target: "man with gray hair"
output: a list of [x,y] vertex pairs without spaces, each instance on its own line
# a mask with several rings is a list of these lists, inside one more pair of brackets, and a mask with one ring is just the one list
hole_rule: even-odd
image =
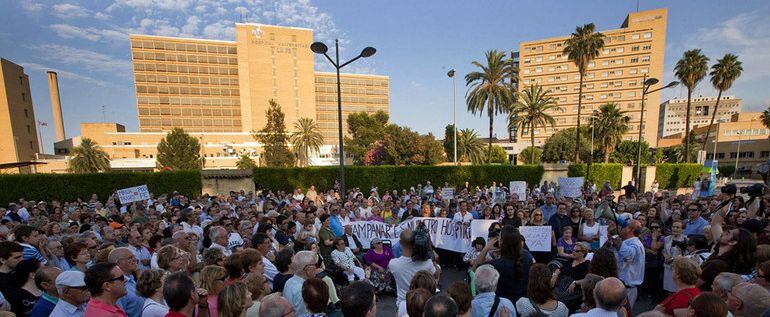
[[300,251],[293,256],[291,264],[294,272],[294,276],[287,280],[284,287],[283,295],[292,305],[297,315],[308,314],[302,295],[302,287],[306,279],[314,278],[319,271],[317,264],[317,256],[315,252],[309,251]]
[[720,297],[723,301],[727,302],[729,294],[735,286],[743,282],[742,278],[739,274],[728,272],[719,273],[712,283],[711,288],[714,293]]
[[233,254],[227,247],[228,243],[228,233],[225,227],[217,226],[210,229],[209,233],[209,237],[212,242],[209,248],[214,248],[222,250],[223,254],[227,257]]
[[[512,316],[516,316],[516,312],[515,307],[509,299],[500,297],[495,294],[500,276],[499,272],[491,265],[485,264],[478,267],[475,272],[475,277],[474,284],[476,289],[477,295],[472,301],[472,317],[500,316],[502,311],[506,311]],[[490,314],[493,310],[495,312]]]
[[125,281],[124,283],[127,294],[119,299],[117,303],[126,313],[130,317],[140,317],[142,313],[142,308],[144,304],[144,299],[138,295],[136,288],[136,278],[134,274],[137,270],[138,266],[138,261],[133,252],[127,247],[114,248],[109,254],[108,259],[109,262],[117,264],[124,274]]
[[751,317],[760,317],[764,313],[770,309],[770,293],[763,287],[759,285],[747,282],[743,282],[733,287],[732,291],[728,296],[727,305],[729,310],[734,316]]
[[296,316],[294,309],[290,303],[283,297],[281,297],[278,293],[274,293],[267,296],[262,299],[259,311],[259,316],[266,317],[292,317]]
[[623,282],[619,279],[612,277],[610,278],[606,278],[598,282],[595,287],[593,293],[596,303],[596,308],[594,308],[585,313],[575,314],[571,317],[596,317],[617,316],[618,309],[622,308],[626,300],[626,289]]

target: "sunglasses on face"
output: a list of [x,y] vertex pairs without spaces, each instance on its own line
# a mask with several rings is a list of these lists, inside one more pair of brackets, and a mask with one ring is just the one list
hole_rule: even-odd
[[108,280],[107,281],[107,282],[111,282],[118,281],[124,282],[126,281],[126,277],[122,275],[121,276],[115,277]]

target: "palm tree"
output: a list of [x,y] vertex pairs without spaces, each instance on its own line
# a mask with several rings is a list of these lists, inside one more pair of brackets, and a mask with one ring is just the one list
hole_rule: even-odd
[[608,163],[609,161],[611,151],[622,141],[622,135],[626,133],[629,129],[630,117],[626,115],[626,111],[621,111],[618,105],[614,103],[608,103],[601,106],[597,117],[594,122],[596,129],[597,141],[602,149],[604,163]]
[[483,150],[483,144],[478,137],[478,133],[472,129],[463,129],[458,131],[457,148],[459,161],[469,161],[473,163],[477,163],[482,161],[484,157]]
[[[589,63],[599,55],[604,45],[604,35],[599,32],[595,32],[595,25],[592,23],[576,27],[576,31],[572,33],[571,37],[564,42],[564,46],[563,53],[577,66],[579,73],[579,91],[578,106],[577,127],[580,126],[582,99],[583,82]],[[576,153],[575,161],[579,164],[580,158],[579,153],[580,141],[580,130],[578,128],[575,141]]]
[[[705,77],[708,69],[708,58],[702,54],[700,49],[693,49],[685,52],[682,58],[675,64],[675,76],[679,79],[681,83],[687,87],[688,93],[688,97],[686,113],[686,119],[685,136],[687,136],[690,130],[691,106],[691,102],[692,92],[700,81]],[[684,153],[690,153],[690,138],[685,137],[685,148]],[[689,155],[685,155],[685,163],[689,163],[690,159]]]
[[87,138],[83,138],[80,145],[73,148],[72,151],[72,157],[68,163],[68,171],[75,173],[96,173],[102,171],[110,171],[110,162],[108,154],[95,142],[91,139]]
[[495,115],[507,112],[514,99],[514,91],[505,80],[515,79],[516,75],[516,67],[513,66],[513,61],[507,57],[506,53],[495,50],[486,51],[486,66],[474,60],[472,64],[482,70],[465,75],[466,85],[469,89],[466,95],[467,110],[474,114],[486,111],[489,118],[489,135],[488,152],[487,159],[491,158],[493,129],[493,123]]
[[713,126],[723,91],[729,90],[735,80],[740,76],[743,70],[742,65],[737,56],[727,53],[722,59],[718,59],[716,64],[712,65],[710,75],[712,84],[718,91],[717,99],[707,131],[707,133],[703,141],[703,148],[705,151],[706,144],[710,134],[711,127]]
[[244,155],[241,155],[236,163],[236,167],[239,169],[253,169],[257,167],[257,163],[247,154],[242,154]]
[[[539,128],[545,128],[547,124],[554,126],[556,122],[554,118],[547,113],[556,110],[563,111],[557,104],[556,100],[551,96],[539,85],[531,85],[525,89],[519,97],[515,105],[515,112],[510,113],[508,118],[509,124],[509,129],[518,128],[519,131],[530,131],[531,145],[534,148],[534,131]],[[530,162],[535,162],[535,151],[531,151],[531,157]]]
[[770,129],[770,107],[767,107],[769,108],[763,111],[761,116],[760,117],[761,122],[769,129]]
[[323,136],[320,132],[320,129],[317,123],[311,118],[301,118],[293,125],[295,132],[290,135],[290,141],[297,156],[300,166],[307,166],[309,161],[309,154],[311,150],[317,152],[323,144]]

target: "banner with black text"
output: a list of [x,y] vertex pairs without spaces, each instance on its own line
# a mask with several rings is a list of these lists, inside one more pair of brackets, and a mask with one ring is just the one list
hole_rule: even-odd
[[350,222],[353,232],[359,239],[364,249],[370,248],[370,243],[372,239],[376,237],[382,240],[390,240],[392,244],[398,243],[399,237],[402,231],[409,229],[414,230],[417,226],[419,222],[424,222],[432,239],[433,247],[458,252],[467,252],[470,247],[471,237],[471,226],[460,222],[454,222],[452,218],[429,217],[420,217],[407,220],[397,225],[391,225],[377,221],[360,221]]

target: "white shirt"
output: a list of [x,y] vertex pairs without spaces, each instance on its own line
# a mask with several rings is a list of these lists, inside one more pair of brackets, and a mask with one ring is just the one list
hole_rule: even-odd
[[473,220],[473,216],[470,212],[466,212],[464,216],[460,211],[456,212],[453,218],[453,222],[462,222],[468,224]]
[[169,311],[169,307],[164,303],[159,303],[150,298],[146,298],[141,313],[141,317],[164,317]]
[[148,269],[147,265],[143,264],[142,261],[145,260],[151,260],[152,256],[148,250],[144,246],[140,246],[139,248],[129,245],[128,248],[134,255],[138,261],[138,265],[140,270],[143,271]]
[[269,285],[272,291],[274,277],[279,273],[276,266],[268,259],[264,257],[263,255],[262,260],[264,267],[264,274],[263,274],[268,281]]
[[55,306],[50,315],[50,317],[83,317],[85,310],[85,304],[80,307],[77,307],[68,302],[64,300],[60,299]]
[[409,257],[401,257],[391,260],[388,265],[388,270],[392,273],[397,285],[397,304],[401,302],[405,301],[405,297],[412,279],[415,274],[419,271],[424,270],[435,274],[436,269],[431,260],[415,262]]

